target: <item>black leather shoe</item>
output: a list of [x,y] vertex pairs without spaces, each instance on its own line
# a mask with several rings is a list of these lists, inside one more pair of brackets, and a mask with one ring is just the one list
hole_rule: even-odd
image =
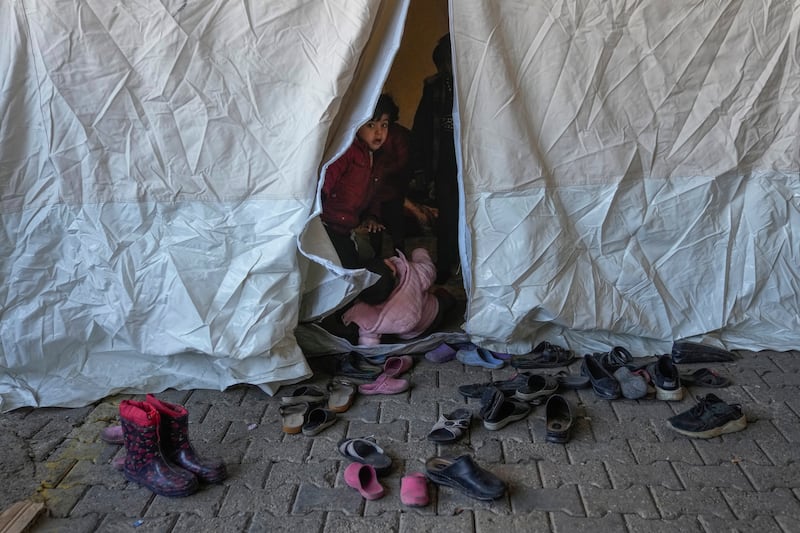
[[677,341],[673,343],[671,354],[673,362],[680,364],[685,363],[724,362],[731,362],[735,360],[736,356],[733,352],[716,347],[688,341]]
[[568,442],[573,419],[571,407],[567,399],[560,395],[554,394],[548,398],[546,405],[546,441],[556,443],[564,443]]
[[506,490],[506,484],[495,475],[476,464],[470,456],[463,455],[455,459],[436,457],[429,459],[426,463],[426,475],[433,483],[454,488],[475,499],[482,500],[492,500],[502,497]]
[[619,383],[607,369],[592,355],[585,354],[581,372],[589,377],[592,387],[596,395],[601,398],[611,400],[621,397],[621,388]]

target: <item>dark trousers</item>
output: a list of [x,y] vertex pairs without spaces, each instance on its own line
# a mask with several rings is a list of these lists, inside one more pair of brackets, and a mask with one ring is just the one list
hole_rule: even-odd
[[341,233],[336,231],[325,225],[325,228],[343,266],[352,269],[359,268],[362,266],[356,246],[351,237],[350,232],[346,233]]
[[375,233],[370,235],[370,244],[374,251],[376,257],[382,257],[383,241],[385,236],[391,238],[392,248],[392,252],[388,255],[394,255],[394,250],[398,249],[405,254],[405,238],[406,234],[405,225],[404,198],[386,201],[381,204],[381,221],[385,227],[384,231]]

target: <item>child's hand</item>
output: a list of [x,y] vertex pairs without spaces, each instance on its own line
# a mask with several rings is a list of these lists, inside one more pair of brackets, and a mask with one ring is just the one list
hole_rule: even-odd
[[370,217],[370,218],[365,219],[362,225],[369,233],[376,233],[384,230],[385,226],[375,219]]

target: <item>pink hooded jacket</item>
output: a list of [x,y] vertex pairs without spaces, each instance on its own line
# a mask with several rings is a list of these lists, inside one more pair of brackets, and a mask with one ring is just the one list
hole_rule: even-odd
[[359,327],[359,345],[379,345],[381,334],[395,334],[404,339],[410,339],[419,336],[432,324],[439,310],[438,299],[428,291],[435,279],[436,269],[427,250],[423,248],[417,248],[412,251],[410,262],[400,251],[398,256],[389,258],[395,267],[397,280],[394,290],[384,302],[376,305],[371,305],[358,301],[342,316],[344,324],[356,323]]

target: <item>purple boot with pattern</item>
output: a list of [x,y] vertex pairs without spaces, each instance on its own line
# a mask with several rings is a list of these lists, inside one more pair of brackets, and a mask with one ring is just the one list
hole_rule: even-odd
[[218,483],[225,479],[227,473],[225,464],[222,460],[215,458],[201,458],[195,451],[188,437],[188,412],[183,406],[162,401],[149,394],[146,397],[146,402],[157,410],[161,418],[161,449],[168,460],[195,474],[200,480],[209,483]]
[[123,473],[126,478],[147,488],[159,495],[170,497],[181,497],[190,495],[198,490],[198,482],[196,476],[190,472],[167,462],[162,455],[159,444],[160,416],[156,409],[145,402],[130,400],[123,400],[119,407],[126,451]]

